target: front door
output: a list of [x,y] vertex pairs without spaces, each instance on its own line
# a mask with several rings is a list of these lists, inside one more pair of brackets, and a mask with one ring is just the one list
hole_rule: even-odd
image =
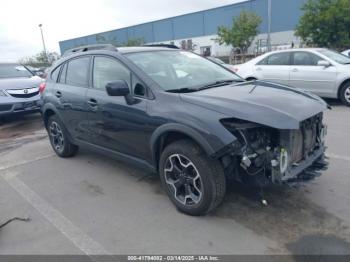
[[128,103],[124,97],[112,96],[108,95],[105,87],[107,83],[117,80],[125,80],[128,84],[131,90],[131,94],[134,95],[131,86],[136,86],[140,89],[140,84],[127,68],[123,64],[113,57],[101,56],[94,57],[93,76],[93,85],[87,92],[86,100],[89,106],[89,124],[92,137],[91,140],[93,144],[107,148],[131,156],[143,159],[149,154],[149,140],[151,135],[151,131],[148,127],[149,116],[147,114],[147,104],[149,100],[141,95],[146,93],[140,90],[141,96],[134,96],[134,103]]

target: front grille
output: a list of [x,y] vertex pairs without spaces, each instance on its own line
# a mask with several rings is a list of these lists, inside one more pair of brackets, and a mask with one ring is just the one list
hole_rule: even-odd
[[13,97],[18,98],[30,98],[35,96],[39,94],[39,92],[33,92],[35,93],[21,94],[9,94]]
[[30,87],[32,88],[16,89],[9,89],[5,91],[11,96],[17,98],[30,98],[35,96],[39,94],[39,88],[37,87]]
[[12,108],[12,104],[0,104],[0,112],[3,111],[10,111]]

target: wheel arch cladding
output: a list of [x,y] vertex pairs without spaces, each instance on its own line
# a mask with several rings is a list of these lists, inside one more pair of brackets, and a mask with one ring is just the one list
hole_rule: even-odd
[[157,170],[158,168],[159,160],[161,153],[165,146],[175,141],[182,139],[190,139],[201,147],[208,156],[213,155],[215,151],[205,138],[197,131],[192,128],[179,124],[166,124],[156,129],[151,138],[151,151],[154,164]]

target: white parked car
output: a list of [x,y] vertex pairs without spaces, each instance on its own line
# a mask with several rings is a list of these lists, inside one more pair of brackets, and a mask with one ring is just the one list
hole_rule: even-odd
[[332,50],[317,48],[307,48],[303,49],[293,49],[280,51],[270,52],[255,58],[243,64],[235,66],[234,71],[243,78],[249,80],[263,80],[280,83],[288,86],[301,88],[307,91],[310,91],[322,97],[329,98],[339,98],[345,105],[350,106],[350,58]]
[[350,57],[350,49],[348,50],[346,50],[342,52],[342,54],[347,56]]

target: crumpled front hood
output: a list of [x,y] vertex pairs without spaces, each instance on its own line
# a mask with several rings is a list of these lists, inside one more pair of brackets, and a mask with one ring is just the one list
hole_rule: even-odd
[[0,90],[9,89],[18,89],[29,88],[38,87],[41,82],[43,81],[40,77],[36,76],[32,76],[34,77],[26,78],[0,78]]
[[189,103],[195,104],[227,115],[227,118],[235,118],[253,122],[279,129],[299,129],[300,122],[317,114],[327,109],[327,105],[322,99],[315,95],[296,89],[281,85],[260,81],[247,82],[219,87],[191,93],[181,94],[181,99]]

